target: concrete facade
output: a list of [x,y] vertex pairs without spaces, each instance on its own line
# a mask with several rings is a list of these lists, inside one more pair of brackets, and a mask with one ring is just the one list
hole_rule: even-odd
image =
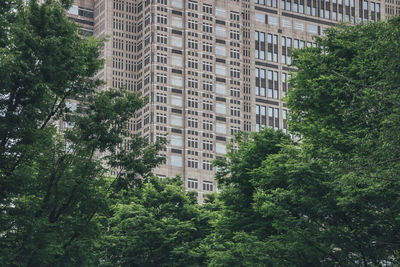
[[376,21],[399,13],[399,3],[394,1],[334,0],[327,1],[315,0],[200,0],[196,1],[188,0],[77,0],[69,12],[70,17],[79,23],[83,29],[83,34],[92,34],[107,40],[102,56],[105,60],[104,68],[98,73],[98,78],[105,80],[107,87],[124,88],[148,99],[146,105],[130,122],[128,129],[147,138],[151,143],[160,138],[166,138],[168,142],[167,148],[159,153],[166,156],[166,163],[153,172],[160,177],[180,175],[185,183],[185,189],[198,191],[200,202],[204,194],[217,190],[211,163],[217,157],[224,157],[227,145],[238,130],[252,132],[266,126],[286,131],[287,108],[281,99],[289,88],[287,82],[292,71],[290,49],[316,45],[314,36],[322,35],[324,29],[342,21],[354,24],[363,21]]

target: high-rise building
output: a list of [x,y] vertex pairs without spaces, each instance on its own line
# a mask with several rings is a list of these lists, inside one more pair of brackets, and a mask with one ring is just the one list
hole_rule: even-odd
[[147,138],[151,143],[159,138],[167,138],[168,144],[163,153],[166,157],[166,163],[154,171],[160,177],[180,175],[184,180],[186,189],[198,191],[201,202],[202,194],[217,190],[211,163],[216,157],[225,157],[227,144],[237,131],[256,131],[263,127],[269,127],[286,131],[287,107],[281,99],[287,91],[290,74],[294,70],[291,66],[291,48],[299,48],[316,45],[314,36],[322,35],[325,28],[342,21],[354,24],[363,21],[375,21],[400,13],[399,4],[391,0],[296,0],[142,0],[75,0],[75,4],[69,11],[69,17],[81,25],[83,34],[92,34],[107,40],[102,56],[105,60],[104,68],[98,73],[98,78],[105,80],[107,87],[124,88],[146,98],[147,104],[130,122],[129,129]]

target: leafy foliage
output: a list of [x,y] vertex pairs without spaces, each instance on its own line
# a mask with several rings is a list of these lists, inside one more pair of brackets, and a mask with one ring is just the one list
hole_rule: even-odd
[[[93,38],[81,38],[75,25],[66,19],[65,10],[71,4],[71,0],[49,0],[39,6],[35,0],[25,1],[0,1],[0,145],[0,266],[95,266],[359,266],[399,265],[400,203],[399,199],[400,119],[400,18],[382,22],[351,27],[345,25],[327,30],[326,37],[318,39],[319,46],[294,51],[294,64],[298,70],[291,82],[295,89],[288,93],[287,102],[290,111],[290,128],[300,141],[296,143],[283,133],[268,129],[252,134],[239,133],[235,140],[239,150],[231,148],[226,158],[215,161],[220,193],[207,196],[204,205],[198,206],[193,193],[185,193],[179,178],[159,180],[151,176],[151,170],[163,160],[156,155],[164,143],[149,144],[144,139],[129,132],[125,126],[144,102],[135,95],[123,90],[96,91],[101,81],[92,78],[103,64],[98,58],[102,42]],[[61,123],[68,125],[61,134],[55,125]]]
[[[2,25],[0,63],[0,213],[0,266],[19,265],[41,266],[46,265],[95,265],[100,257],[96,253],[102,227],[99,218],[109,210],[110,204],[121,189],[133,189],[140,178],[147,177],[152,168],[162,161],[156,154],[162,143],[149,146],[141,137],[129,134],[126,126],[128,121],[143,103],[136,95],[121,90],[95,91],[101,82],[92,78],[102,65],[102,61],[98,59],[102,42],[91,38],[81,38],[75,25],[66,18],[65,9],[71,1],[47,1],[40,5],[34,0],[25,5],[17,1],[2,2],[1,7],[6,14],[1,20]],[[67,127],[62,134],[58,133],[55,123],[66,123]],[[110,167],[117,173],[111,181],[104,166]]]
[[[224,187],[218,199],[221,203],[220,217],[214,221],[215,230],[210,240],[213,244],[209,256],[211,266],[227,266],[235,263],[260,266],[378,266],[386,264],[398,264],[400,250],[398,239],[400,229],[399,182],[399,122],[400,57],[400,18],[395,18],[388,21],[350,27],[345,25],[327,30],[326,37],[318,40],[319,48],[308,48],[294,51],[294,64],[298,69],[291,82],[294,88],[288,95],[287,102],[291,111],[290,126],[300,139],[299,144],[289,142],[270,130],[254,134],[251,140],[243,142],[239,135],[239,150],[229,152],[227,161],[216,162],[220,169],[217,176]],[[263,257],[259,248],[267,258],[260,262]]]
[[196,197],[185,194],[180,178],[160,180],[153,178],[139,188],[129,193],[125,191],[121,192],[123,201],[115,204],[112,209],[114,215],[109,219],[105,241],[104,265],[113,266],[203,266],[204,254],[197,248],[204,237],[209,231],[208,223],[200,208],[197,204]]

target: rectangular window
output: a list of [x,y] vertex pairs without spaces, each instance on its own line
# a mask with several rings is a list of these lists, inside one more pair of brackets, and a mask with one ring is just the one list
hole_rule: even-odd
[[226,29],[225,27],[217,26],[216,27],[216,36],[219,37],[225,38],[226,36]]
[[279,98],[278,87],[279,89],[278,76],[278,72],[269,70],[268,73],[268,95],[267,95],[269,98],[273,98],[277,99]]
[[226,134],[226,124],[222,123],[216,123],[216,133],[222,134]]
[[206,191],[213,191],[213,184],[212,182],[204,181],[203,182],[203,190]]
[[208,23],[203,23],[202,28],[203,32],[212,33],[212,24]]
[[170,156],[171,161],[171,165],[177,167],[182,167],[182,157],[180,156],[179,156],[174,155]]
[[189,178],[188,177],[187,186],[189,188],[194,189],[198,189],[198,181],[197,179]]
[[226,105],[222,103],[216,103],[216,112],[222,114],[226,114]]
[[211,14],[213,13],[212,7],[211,5],[203,4],[202,9],[204,13]]
[[174,146],[181,147],[183,146],[183,140],[182,136],[172,135],[171,138],[170,144]]
[[212,166],[210,161],[204,160],[203,161],[203,170],[207,170],[210,171],[212,170]]
[[255,75],[256,94],[258,96],[266,96],[266,70],[261,68],[256,68]]
[[188,165],[186,165],[190,168],[198,168],[198,160],[193,158],[188,158]]
[[203,90],[208,91],[213,91],[213,83],[208,81],[203,81]]
[[265,33],[263,32],[255,31],[255,57],[261,59],[265,59]]

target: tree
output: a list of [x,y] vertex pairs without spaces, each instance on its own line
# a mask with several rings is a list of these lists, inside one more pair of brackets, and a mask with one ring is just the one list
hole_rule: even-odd
[[[276,137],[280,135],[269,130],[255,134],[252,140],[242,142],[239,137],[239,150],[228,153],[227,160],[217,162],[220,169],[217,176],[223,190],[218,199],[221,203],[220,217],[212,222],[216,229],[209,239],[213,246],[209,254],[209,261],[211,266],[246,265],[271,266],[379,266],[387,264],[397,265],[400,254],[398,238],[400,232],[399,163],[400,142],[398,134],[400,125],[399,115],[400,61],[400,18],[395,18],[387,21],[349,27],[344,25],[326,30],[326,36],[317,40],[318,47],[294,50],[294,64],[298,69],[291,81],[293,89],[288,94],[287,101],[290,112],[289,127],[301,140],[298,145]],[[267,135],[270,142],[260,142],[260,138]]]
[[210,266],[227,266],[231,265],[240,266],[270,266],[274,264],[273,258],[270,255],[264,240],[274,232],[270,219],[264,217],[258,212],[254,210],[254,196],[256,189],[251,179],[254,170],[261,167],[265,159],[269,155],[273,155],[279,152],[285,144],[290,144],[289,138],[282,133],[269,129],[257,133],[249,134],[241,133],[236,136],[235,141],[239,148],[237,151],[231,147],[226,158],[216,160],[215,165],[219,168],[216,176],[221,192],[218,196],[216,202],[217,209],[215,209],[211,222],[213,226],[213,231],[209,237],[204,242],[207,249]]
[[115,203],[112,209],[113,214],[108,221],[104,245],[103,264],[109,266],[204,266],[204,256],[201,250],[197,249],[205,235],[209,232],[209,226],[207,220],[198,204],[195,195],[185,193],[182,183],[179,178],[168,178],[161,180],[157,178],[151,178],[139,188],[133,191],[122,191],[121,201]]
[[[148,176],[152,168],[163,160],[156,156],[161,143],[149,146],[145,140],[128,132],[127,123],[133,116],[134,112],[142,107],[143,103],[136,95],[120,90],[96,91],[101,82],[92,78],[102,65],[102,61],[98,59],[102,42],[93,38],[81,38],[75,25],[66,18],[65,10],[72,1],[49,0],[40,5],[33,0],[25,4],[19,1],[3,1],[0,7],[5,13],[0,20],[2,31],[0,35],[0,197],[0,264],[5,266],[16,265],[40,266],[45,265],[95,265],[98,261],[97,249],[101,227],[100,220],[108,210],[119,190],[129,190],[137,186],[141,178]],[[55,123],[64,123],[67,127],[62,133],[58,132]],[[110,176],[106,168],[112,169],[117,175]]]
[[357,261],[365,266],[382,264],[384,260],[398,264],[400,249],[398,239],[400,228],[399,174],[400,140],[397,133],[400,129],[399,111],[400,105],[399,91],[400,87],[400,21],[398,17],[391,20],[352,27],[344,26],[327,30],[326,37],[319,41],[320,48],[313,48],[297,51],[294,57],[294,64],[299,69],[291,82],[296,89],[289,92],[288,106],[291,110],[291,127],[304,137],[304,149],[323,169],[329,179],[325,183],[333,195],[326,200],[335,200],[335,206],[330,214],[326,214],[326,219],[320,221],[336,238],[331,244],[346,265]]

